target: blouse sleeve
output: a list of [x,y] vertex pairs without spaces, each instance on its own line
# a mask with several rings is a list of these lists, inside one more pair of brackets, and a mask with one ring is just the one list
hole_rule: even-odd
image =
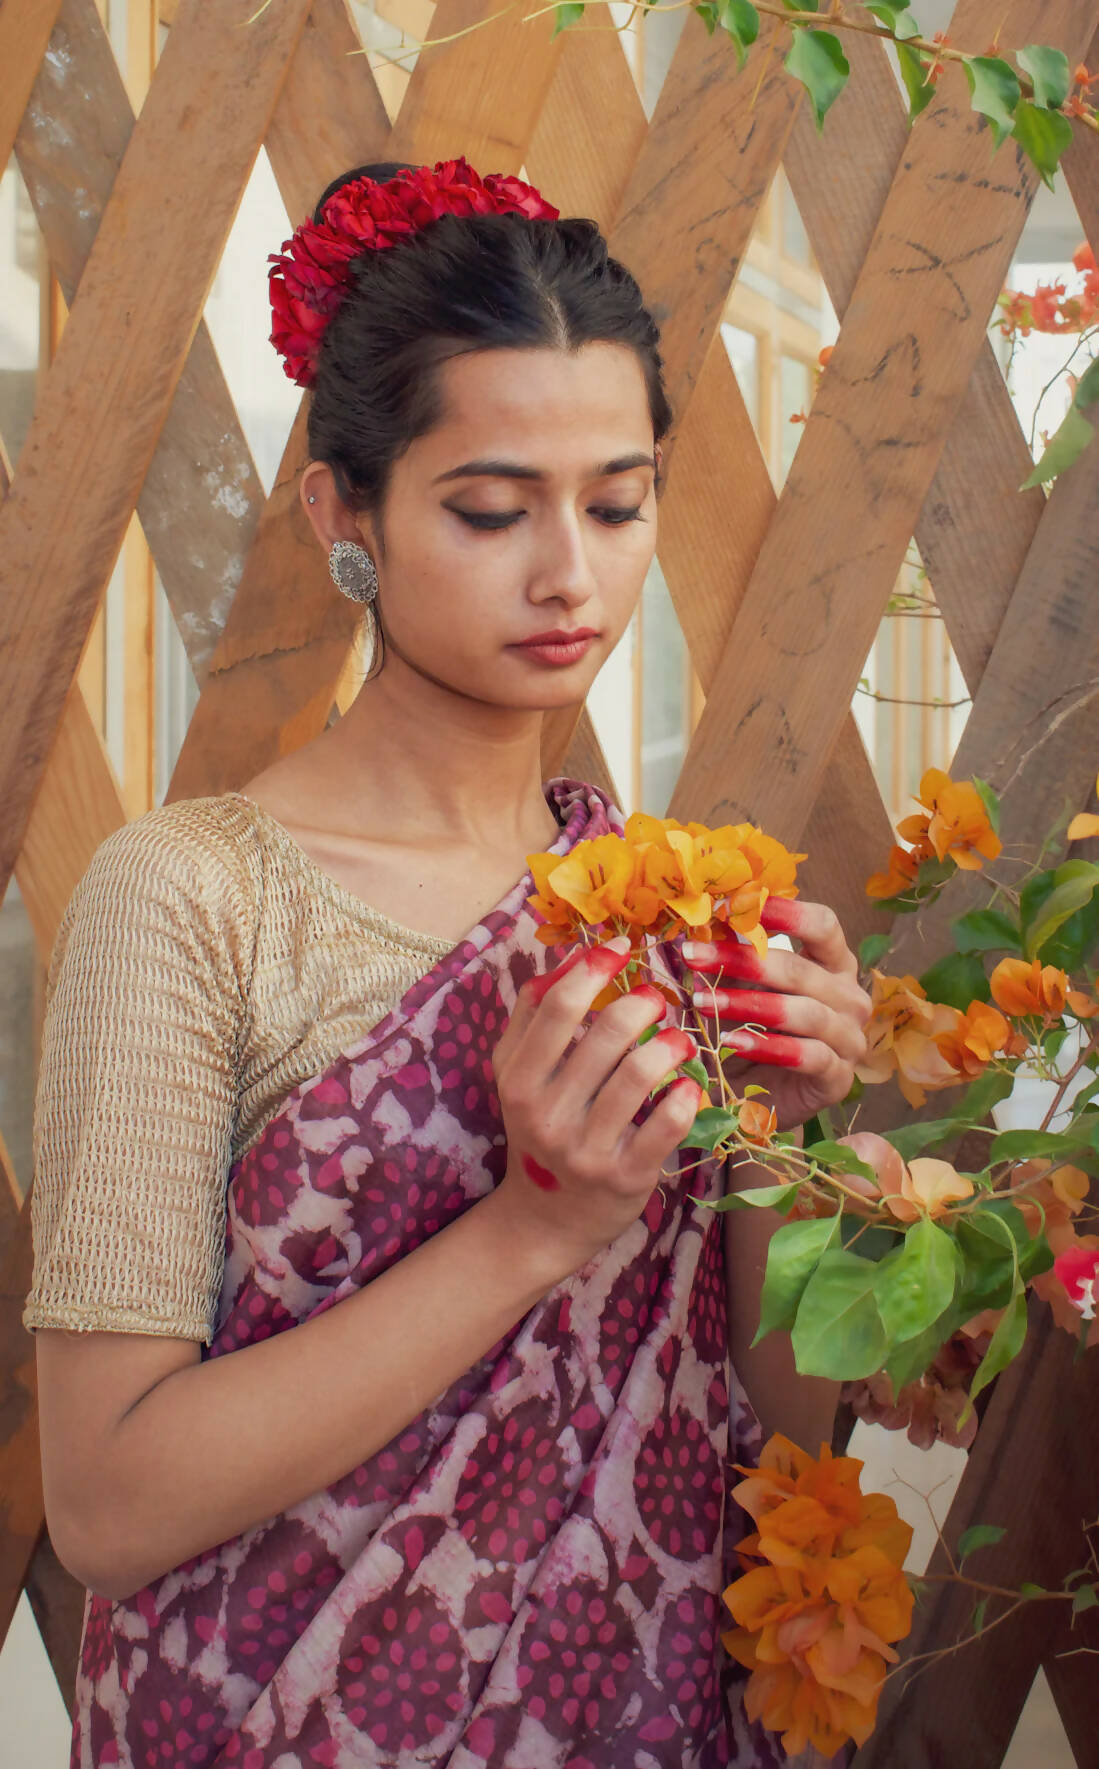
[[248,879],[233,877],[222,848],[195,838],[193,819],[183,825],[166,806],[115,831],[100,847],[66,907],[47,970],[45,1019],[33,1123],[33,1281],[23,1315],[24,1326],[136,1332],[201,1340],[211,1339],[224,1262],[225,1194],[237,1100],[238,1059],[248,995]]

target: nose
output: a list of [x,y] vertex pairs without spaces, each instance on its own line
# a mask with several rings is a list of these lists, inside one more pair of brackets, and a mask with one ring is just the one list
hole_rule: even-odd
[[582,605],[597,592],[598,584],[581,518],[574,509],[560,512],[547,522],[539,538],[531,588],[532,599],[541,602],[557,599],[571,607]]

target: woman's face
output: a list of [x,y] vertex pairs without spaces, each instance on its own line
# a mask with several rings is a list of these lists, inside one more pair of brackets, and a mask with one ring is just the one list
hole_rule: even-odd
[[[551,348],[495,349],[452,359],[440,368],[445,414],[437,427],[414,442],[394,466],[382,516],[384,554],[366,517],[357,522],[380,573],[379,598],[388,660],[392,653],[417,672],[474,700],[515,708],[551,708],[579,702],[631,620],[657,540],[653,434],[644,378],[636,353],[626,346],[599,342],[572,353]],[[578,661],[550,666],[519,647],[520,642],[550,630],[590,628],[597,634]]]

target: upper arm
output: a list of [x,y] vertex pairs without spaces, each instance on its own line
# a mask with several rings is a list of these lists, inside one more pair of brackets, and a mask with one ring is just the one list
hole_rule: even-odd
[[201,1356],[200,1343],[210,1338],[224,1248],[225,1191],[236,1107],[236,1075],[243,1000],[239,906],[200,850],[182,848],[169,818],[155,813],[115,832],[98,850],[65,910],[51,960],[34,1117],[33,1280],[22,1318],[36,1334],[44,1485],[52,1532],[71,1544],[80,1520],[95,1516],[108,1436],[125,1412],[158,1381]]

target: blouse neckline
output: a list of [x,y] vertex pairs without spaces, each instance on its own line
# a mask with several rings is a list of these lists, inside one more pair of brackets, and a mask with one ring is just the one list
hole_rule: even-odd
[[263,806],[238,789],[227,793],[225,797],[243,802],[268,831],[283,853],[333,902],[395,941],[440,956],[447,954],[468,937],[469,930],[455,940],[414,929],[391,918],[344,885],[316,862],[278,819]]

